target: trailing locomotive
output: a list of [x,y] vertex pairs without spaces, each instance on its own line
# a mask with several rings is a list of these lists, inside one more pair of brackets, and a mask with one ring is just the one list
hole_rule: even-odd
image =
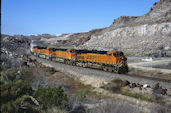
[[120,73],[127,73],[128,71],[127,59],[121,51],[108,51],[86,50],[67,49],[55,48],[49,48],[36,46],[32,48],[31,47],[31,52],[35,55],[42,58],[49,59],[49,60],[61,62],[66,64],[79,66],[86,67],[102,69],[105,71],[108,71]]

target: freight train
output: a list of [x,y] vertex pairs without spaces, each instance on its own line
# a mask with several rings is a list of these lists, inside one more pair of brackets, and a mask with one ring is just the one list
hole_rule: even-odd
[[101,69],[105,71],[115,72],[120,74],[123,73],[128,73],[128,70],[127,59],[121,51],[106,51],[88,50],[84,49],[80,50],[74,49],[67,49],[55,48],[51,48],[35,46],[36,47],[31,48],[31,53],[39,57],[47,59],[54,61],[60,62],[71,65],[86,67],[92,68],[96,68]]

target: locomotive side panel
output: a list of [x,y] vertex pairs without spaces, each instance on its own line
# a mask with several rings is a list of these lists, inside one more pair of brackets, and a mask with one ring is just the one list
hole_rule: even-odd
[[87,54],[83,53],[81,54],[77,54],[77,61],[83,61],[87,62]]

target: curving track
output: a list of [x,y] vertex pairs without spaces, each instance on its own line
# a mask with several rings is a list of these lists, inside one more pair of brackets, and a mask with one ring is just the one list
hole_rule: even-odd
[[93,86],[94,87],[99,87],[104,83],[106,83],[115,78],[119,78],[125,80],[129,80],[127,81],[143,84],[148,84],[153,86],[154,85],[157,83],[161,83],[159,84],[163,86],[162,87],[166,88],[171,90],[171,81],[164,81],[160,79],[157,79],[146,77],[133,76],[128,74],[127,75],[123,74],[118,74],[109,72],[105,72],[101,70],[94,69],[88,68],[78,67],[56,62],[48,60],[33,56],[30,56],[30,58],[35,59],[40,63],[46,66],[54,67],[55,69],[65,73],[71,76],[73,76],[73,78],[77,78],[78,79],[85,84],[88,84]]

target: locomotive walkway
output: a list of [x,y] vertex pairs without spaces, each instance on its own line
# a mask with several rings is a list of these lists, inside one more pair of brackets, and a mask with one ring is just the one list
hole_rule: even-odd
[[53,67],[57,70],[65,73],[70,76],[71,76],[75,79],[78,79],[85,84],[90,85],[93,87],[99,87],[103,84],[108,83],[110,81],[115,78],[119,78],[123,80],[127,80],[131,82],[143,84],[148,84],[152,86],[153,86],[157,83],[158,83],[163,87],[171,90],[171,81],[167,81],[156,80],[146,77],[139,77],[128,75],[113,73],[95,69],[87,68],[80,67],[68,65],[67,64],[59,63],[57,62],[44,59],[34,56],[29,56],[33,59],[35,59],[40,63],[46,66]]

